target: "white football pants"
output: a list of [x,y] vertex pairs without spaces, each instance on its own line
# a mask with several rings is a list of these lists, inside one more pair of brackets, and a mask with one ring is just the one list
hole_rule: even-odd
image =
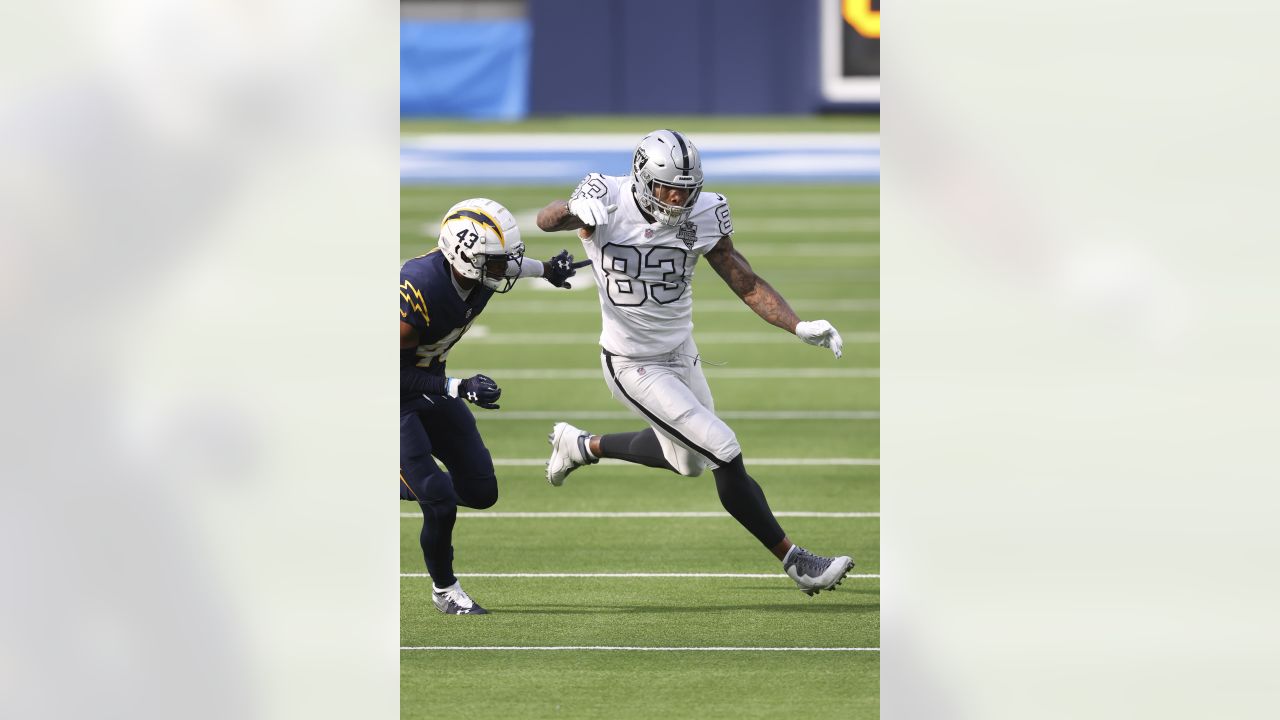
[[717,467],[727,464],[742,451],[734,433],[714,412],[714,402],[698,358],[698,349],[690,337],[673,351],[655,356],[622,356],[603,351],[601,357],[606,381],[614,397],[646,420],[656,432],[666,460],[683,476],[699,476],[705,467]]

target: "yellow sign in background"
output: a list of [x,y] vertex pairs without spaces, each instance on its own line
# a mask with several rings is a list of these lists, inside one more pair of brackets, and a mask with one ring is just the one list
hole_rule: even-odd
[[880,38],[880,12],[872,8],[872,0],[843,0],[842,14],[847,23],[851,26],[862,36],[875,39]]

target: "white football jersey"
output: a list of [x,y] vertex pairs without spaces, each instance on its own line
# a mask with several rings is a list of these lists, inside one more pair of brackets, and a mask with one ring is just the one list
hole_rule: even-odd
[[692,281],[698,258],[713,248],[722,237],[733,233],[730,212],[725,196],[703,191],[687,221],[676,228],[646,220],[633,197],[630,176],[609,176],[593,173],[584,178],[570,198],[596,198],[618,206],[608,225],[598,226],[583,244],[597,283],[602,314],[601,346],[613,353],[626,356],[659,355],[673,350],[692,335]]

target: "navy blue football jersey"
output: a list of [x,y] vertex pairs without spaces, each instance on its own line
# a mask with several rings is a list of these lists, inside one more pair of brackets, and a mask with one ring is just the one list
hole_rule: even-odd
[[401,367],[417,366],[435,374],[444,375],[447,355],[485,307],[494,291],[480,283],[475,286],[465,300],[460,298],[452,280],[448,262],[442,253],[437,250],[405,262],[400,274],[400,319],[418,330],[419,342],[417,348],[401,349]]

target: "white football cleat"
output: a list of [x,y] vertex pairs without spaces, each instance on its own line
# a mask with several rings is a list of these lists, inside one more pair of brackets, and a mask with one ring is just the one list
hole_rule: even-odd
[[433,586],[432,600],[435,606],[440,612],[447,614],[489,614],[486,610],[473,601],[465,591],[461,588],[460,583],[455,582],[451,587],[442,590]]
[[854,565],[852,558],[845,556],[829,558],[813,554],[798,546],[794,546],[783,563],[786,574],[794,580],[799,588],[811,597],[822,590],[832,590],[839,584]]
[[587,458],[585,452],[585,443],[590,438],[590,434],[565,422],[559,422],[554,425],[548,439],[552,447],[551,455],[546,467],[546,478],[552,486],[561,486],[568,474],[579,467],[596,462]]

